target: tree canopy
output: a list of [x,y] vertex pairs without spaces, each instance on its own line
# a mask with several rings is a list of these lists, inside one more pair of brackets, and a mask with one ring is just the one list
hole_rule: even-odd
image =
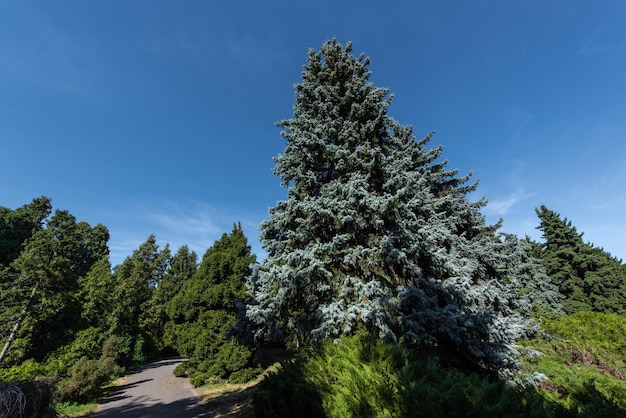
[[547,272],[565,299],[563,303],[564,312],[571,314],[582,311],[592,311],[596,312],[626,314],[626,267],[618,260],[603,250],[583,241],[583,234],[578,232],[568,219],[542,205],[536,212],[540,220],[538,228],[542,231],[544,241],[541,245],[540,254],[544,261]]
[[477,185],[468,183],[469,176],[457,176],[457,170],[447,168],[447,161],[441,161],[442,147],[427,148],[431,135],[417,141],[410,127],[401,125],[387,114],[392,98],[387,89],[375,87],[369,81],[368,58],[352,55],[352,44],[342,45],[335,39],[326,42],[319,51],[311,50],[296,92],[293,118],[277,123],[287,144],[283,153],[276,157],[274,171],[288,190],[288,198],[270,209],[269,219],[261,224],[261,239],[269,255],[253,272],[248,281],[252,301],[247,310],[247,317],[256,327],[255,336],[260,340],[291,340],[296,345],[310,338],[334,337],[352,333],[363,325],[386,339],[406,341],[419,346],[452,351],[465,358],[505,370],[514,363],[512,344],[530,328],[528,300],[519,296],[520,283],[512,273],[513,262],[519,249],[517,239],[504,240],[496,234],[499,225],[487,225],[480,211],[486,200],[470,201],[467,196]]
[[194,375],[194,383],[200,384],[209,376],[225,378],[247,366],[251,359],[251,350],[240,344],[234,332],[239,311],[237,302],[245,302],[245,277],[249,275],[255,258],[240,225],[235,225],[231,233],[225,234],[207,250],[197,271],[181,290],[167,305],[167,312],[172,322],[168,325],[166,338],[171,341],[178,352],[189,357],[188,368]]

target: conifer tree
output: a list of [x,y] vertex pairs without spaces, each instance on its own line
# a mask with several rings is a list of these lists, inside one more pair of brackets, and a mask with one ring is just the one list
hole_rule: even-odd
[[578,233],[576,229],[567,218],[562,219],[559,214],[543,205],[535,210],[540,220],[540,224],[537,228],[541,230],[545,241],[541,247],[541,255],[544,261],[547,272],[564,297],[563,308],[568,315],[581,311],[590,311],[610,313],[626,314],[626,271],[620,260],[616,259],[603,250],[583,241],[583,233]]
[[261,224],[261,239],[268,254],[249,277],[248,286],[252,301],[247,307],[247,318],[256,328],[254,332],[257,340],[286,340],[296,345],[310,338],[321,338],[353,333],[362,325],[391,340],[399,340],[487,365],[504,372],[515,365],[513,343],[529,329],[529,302],[517,294],[520,287],[510,268],[517,246],[495,236],[499,225],[487,226],[480,210],[486,201],[470,202],[466,195],[477,187],[440,160],[442,147],[425,148],[432,135],[416,141],[410,127],[401,125],[386,114],[392,98],[387,89],[375,87],[369,81],[369,58],[353,56],[351,43],[344,47],[335,39],[325,42],[320,51],[311,50],[295,95],[294,118],[277,123],[287,144],[283,153],[276,157],[274,171],[288,190],[288,198],[270,209],[269,219]]
[[[10,325],[15,321],[14,331],[21,327],[21,341],[15,341],[22,348],[15,358],[32,358],[40,360],[48,353],[68,341],[81,326],[81,304],[79,299],[78,284],[80,278],[86,275],[94,264],[109,253],[107,242],[109,237],[107,228],[101,225],[93,227],[84,221],[77,222],[75,217],[65,210],[56,210],[54,215],[44,223],[40,216],[33,217],[34,225],[31,236],[23,242],[22,249],[19,254],[4,271],[4,276],[10,279],[0,287],[0,307],[4,307],[4,300],[13,300],[20,312],[17,318],[5,322]],[[33,200],[33,214],[48,212],[50,201],[46,197]],[[12,332],[6,344],[11,344],[17,333]],[[16,314],[10,309],[0,314],[0,318],[5,318],[5,314]]]
[[240,345],[233,333],[238,314],[237,301],[245,300],[245,277],[250,274],[250,266],[256,261],[240,225],[235,225],[231,233],[222,235],[204,255],[199,269],[167,306],[167,312],[174,324],[167,328],[172,335],[168,338],[174,342],[175,347],[180,353],[189,357],[188,368],[197,374],[191,382],[201,385],[206,377],[228,378],[231,374],[244,368],[251,358],[251,352],[247,347]]

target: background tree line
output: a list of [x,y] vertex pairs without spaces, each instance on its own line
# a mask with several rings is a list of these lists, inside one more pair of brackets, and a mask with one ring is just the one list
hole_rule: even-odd
[[[0,208],[0,295],[1,335],[4,348],[0,366],[0,378],[6,382],[48,376],[56,388],[58,400],[87,401],[99,395],[101,385],[135,367],[162,356],[184,355],[189,357],[189,367],[205,376],[227,377],[236,370],[244,377],[251,358],[251,350],[237,344],[230,330],[237,318],[236,302],[245,298],[244,279],[255,259],[239,224],[230,233],[226,233],[207,251],[199,265],[196,254],[184,245],[173,255],[167,245],[160,249],[152,235],[119,265],[112,267],[109,260],[107,227],[79,222],[67,211],[57,210],[52,214],[51,199],[40,197],[17,209]],[[204,383],[197,376],[194,383]]]

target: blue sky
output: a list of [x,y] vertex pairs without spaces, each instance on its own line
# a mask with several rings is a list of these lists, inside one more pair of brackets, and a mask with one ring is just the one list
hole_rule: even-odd
[[484,211],[490,221],[504,218],[503,231],[540,238],[535,208],[543,204],[571,220],[585,239],[626,260],[626,12],[624,1],[395,1],[184,1],[0,1],[0,206],[16,208],[43,194],[52,198],[54,207],[68,210],[80,220],[109,227],[112,264],[118,264],[153,233],[162,246],[168,241],[174,250],[186,243],[200,255],[236,222],[240,222],[257,256],[262,254],[257,227],[277,201],[287,196],[273,172],[273,159],[286,146],[274,122],[291,117],[295,90],[309,49],[334,36],[341,42],[353,41],[354,51],[371,57],[372,82],[396,94],[388,113],[404,125],[412,125],[418,137],[437,131],[430,145],[442,145],[450,167],[472,172],[481,181],[475,198],[486,196],[490,202]]

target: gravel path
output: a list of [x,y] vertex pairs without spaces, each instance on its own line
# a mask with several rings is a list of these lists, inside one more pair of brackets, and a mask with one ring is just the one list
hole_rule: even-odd
[[172,417],[189,418],[202,417],[209,418],[214,415],[201,403],[199,396],[187,379],[175,377],[172,372],[175,366],[180,363],[183,359],[171,359],[152,363],[143,367],[137,372],[129,376],[108,398],[98,409],[93,418],[139,417],[148,418]]

